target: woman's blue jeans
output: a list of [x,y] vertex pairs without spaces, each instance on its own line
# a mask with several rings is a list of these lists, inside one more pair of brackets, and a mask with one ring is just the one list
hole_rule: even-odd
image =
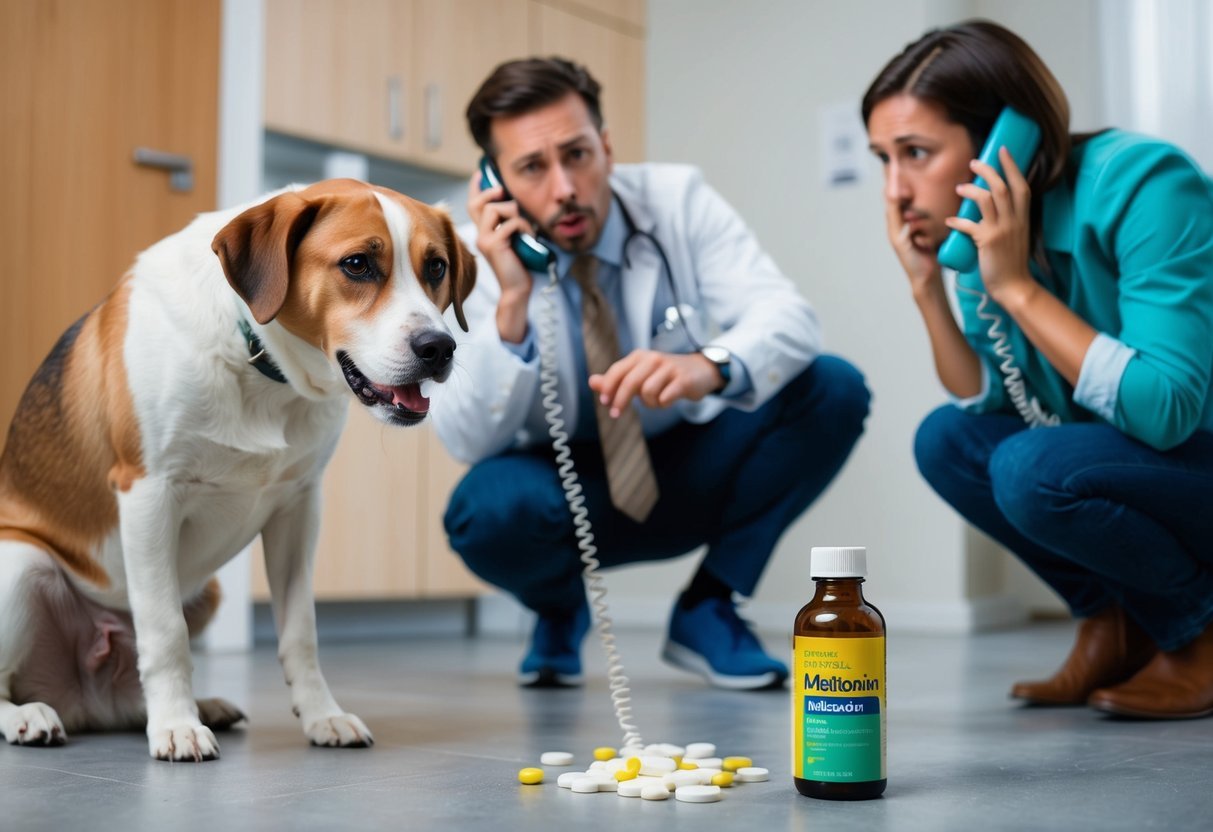
[[1015,554],[1063,598],[1075,616],[1086,617],[1111,604],[1118,604],[1165,650],[1175,650],[1198,636],[1213,620],[1213,434],[1199,431],[1178,447],[1161,453],[1104,424],[1080,423],[1029,430],[1018,416],[1003,414],[970,414],[948,404],[934,411],[919,425],[914,450],[919,470],[937,493],[967,520]]

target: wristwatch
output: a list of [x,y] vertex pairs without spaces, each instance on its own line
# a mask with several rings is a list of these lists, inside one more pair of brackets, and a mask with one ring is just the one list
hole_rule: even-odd
[[724,381],[715,392],[719,392],[729,385],[731,377],[731,354],[726,348],[716,345],[708,345],[700,348],[700,353],[715,365]]

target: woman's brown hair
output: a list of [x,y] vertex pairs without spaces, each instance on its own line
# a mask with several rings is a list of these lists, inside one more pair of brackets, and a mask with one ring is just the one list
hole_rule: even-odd
[[903,50],[882,69],[863,96],[862,115],[866,126],[875,106],[889,98],[904,94],[941,105],[951,121],[966,127],[976,153],[983,146],[996,119],[1004,107],[1011,106],[1037,123],[1041,129],[1041,143],[1034,162],[1025,173],[1032,195],[1032,248],[1035,259],[1047,268],[1040,247],[1040,199],[1045,192],[1060,183],[1065,173],[1072,144],[1069,128],[1070,115],[1068,101],[1058,81],[1037,54],[1019,36],[997,24],[984,20],[971,20],[945,28],[931,30]]

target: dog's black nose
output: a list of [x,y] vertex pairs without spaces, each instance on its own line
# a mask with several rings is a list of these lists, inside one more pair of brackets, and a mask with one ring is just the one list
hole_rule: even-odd
[[440,374],[450,365],[456,346],[454,339],[448,334],[439,331],[429,330],[415,336],[411,342],[411,347],[418,358],[435,374]]

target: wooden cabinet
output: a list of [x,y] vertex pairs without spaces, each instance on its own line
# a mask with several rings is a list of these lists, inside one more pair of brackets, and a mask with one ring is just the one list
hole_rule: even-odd
[[561,55],[585,64],[604,86],[604,112],[618,161],[638,161],[644,158],[644,0],[265,0],[266,25],[265,122],[270,130],[462,176],[472,172],[478,153],[467,131],[464,108],[479,85],[498,63],[528,55]]
[[[347,424],[324,479],[324,505],[316,557],[314,587],[318,600],[465,597],[479,593],[484,588],[449,549],[441,520],[450,494],[465,469],[447,455],[427,422],[418,428],[389,427],[374,419],[353,401]],[[269,598],[262,553],[258,543],[253,556],[253,595],[258,601]]]
[[645,160],[645,45],[642,29],[606,12],[635,13],[632,9],[639,6],[643,18],[643,2],[630,3],[622,0],[570,3],[543,2],[533,0],[532,51],[540,55],[560,55],[585,65],[603,87],[601,102],[605,124],[609,132],[616,162],[638,162]]
[[482,80],[497,64],[527,52],[527,0],[266,0],[266,77],[265,120],[267,129],[461,175],[471,171],[478,156],[465,126],[464,107]]

